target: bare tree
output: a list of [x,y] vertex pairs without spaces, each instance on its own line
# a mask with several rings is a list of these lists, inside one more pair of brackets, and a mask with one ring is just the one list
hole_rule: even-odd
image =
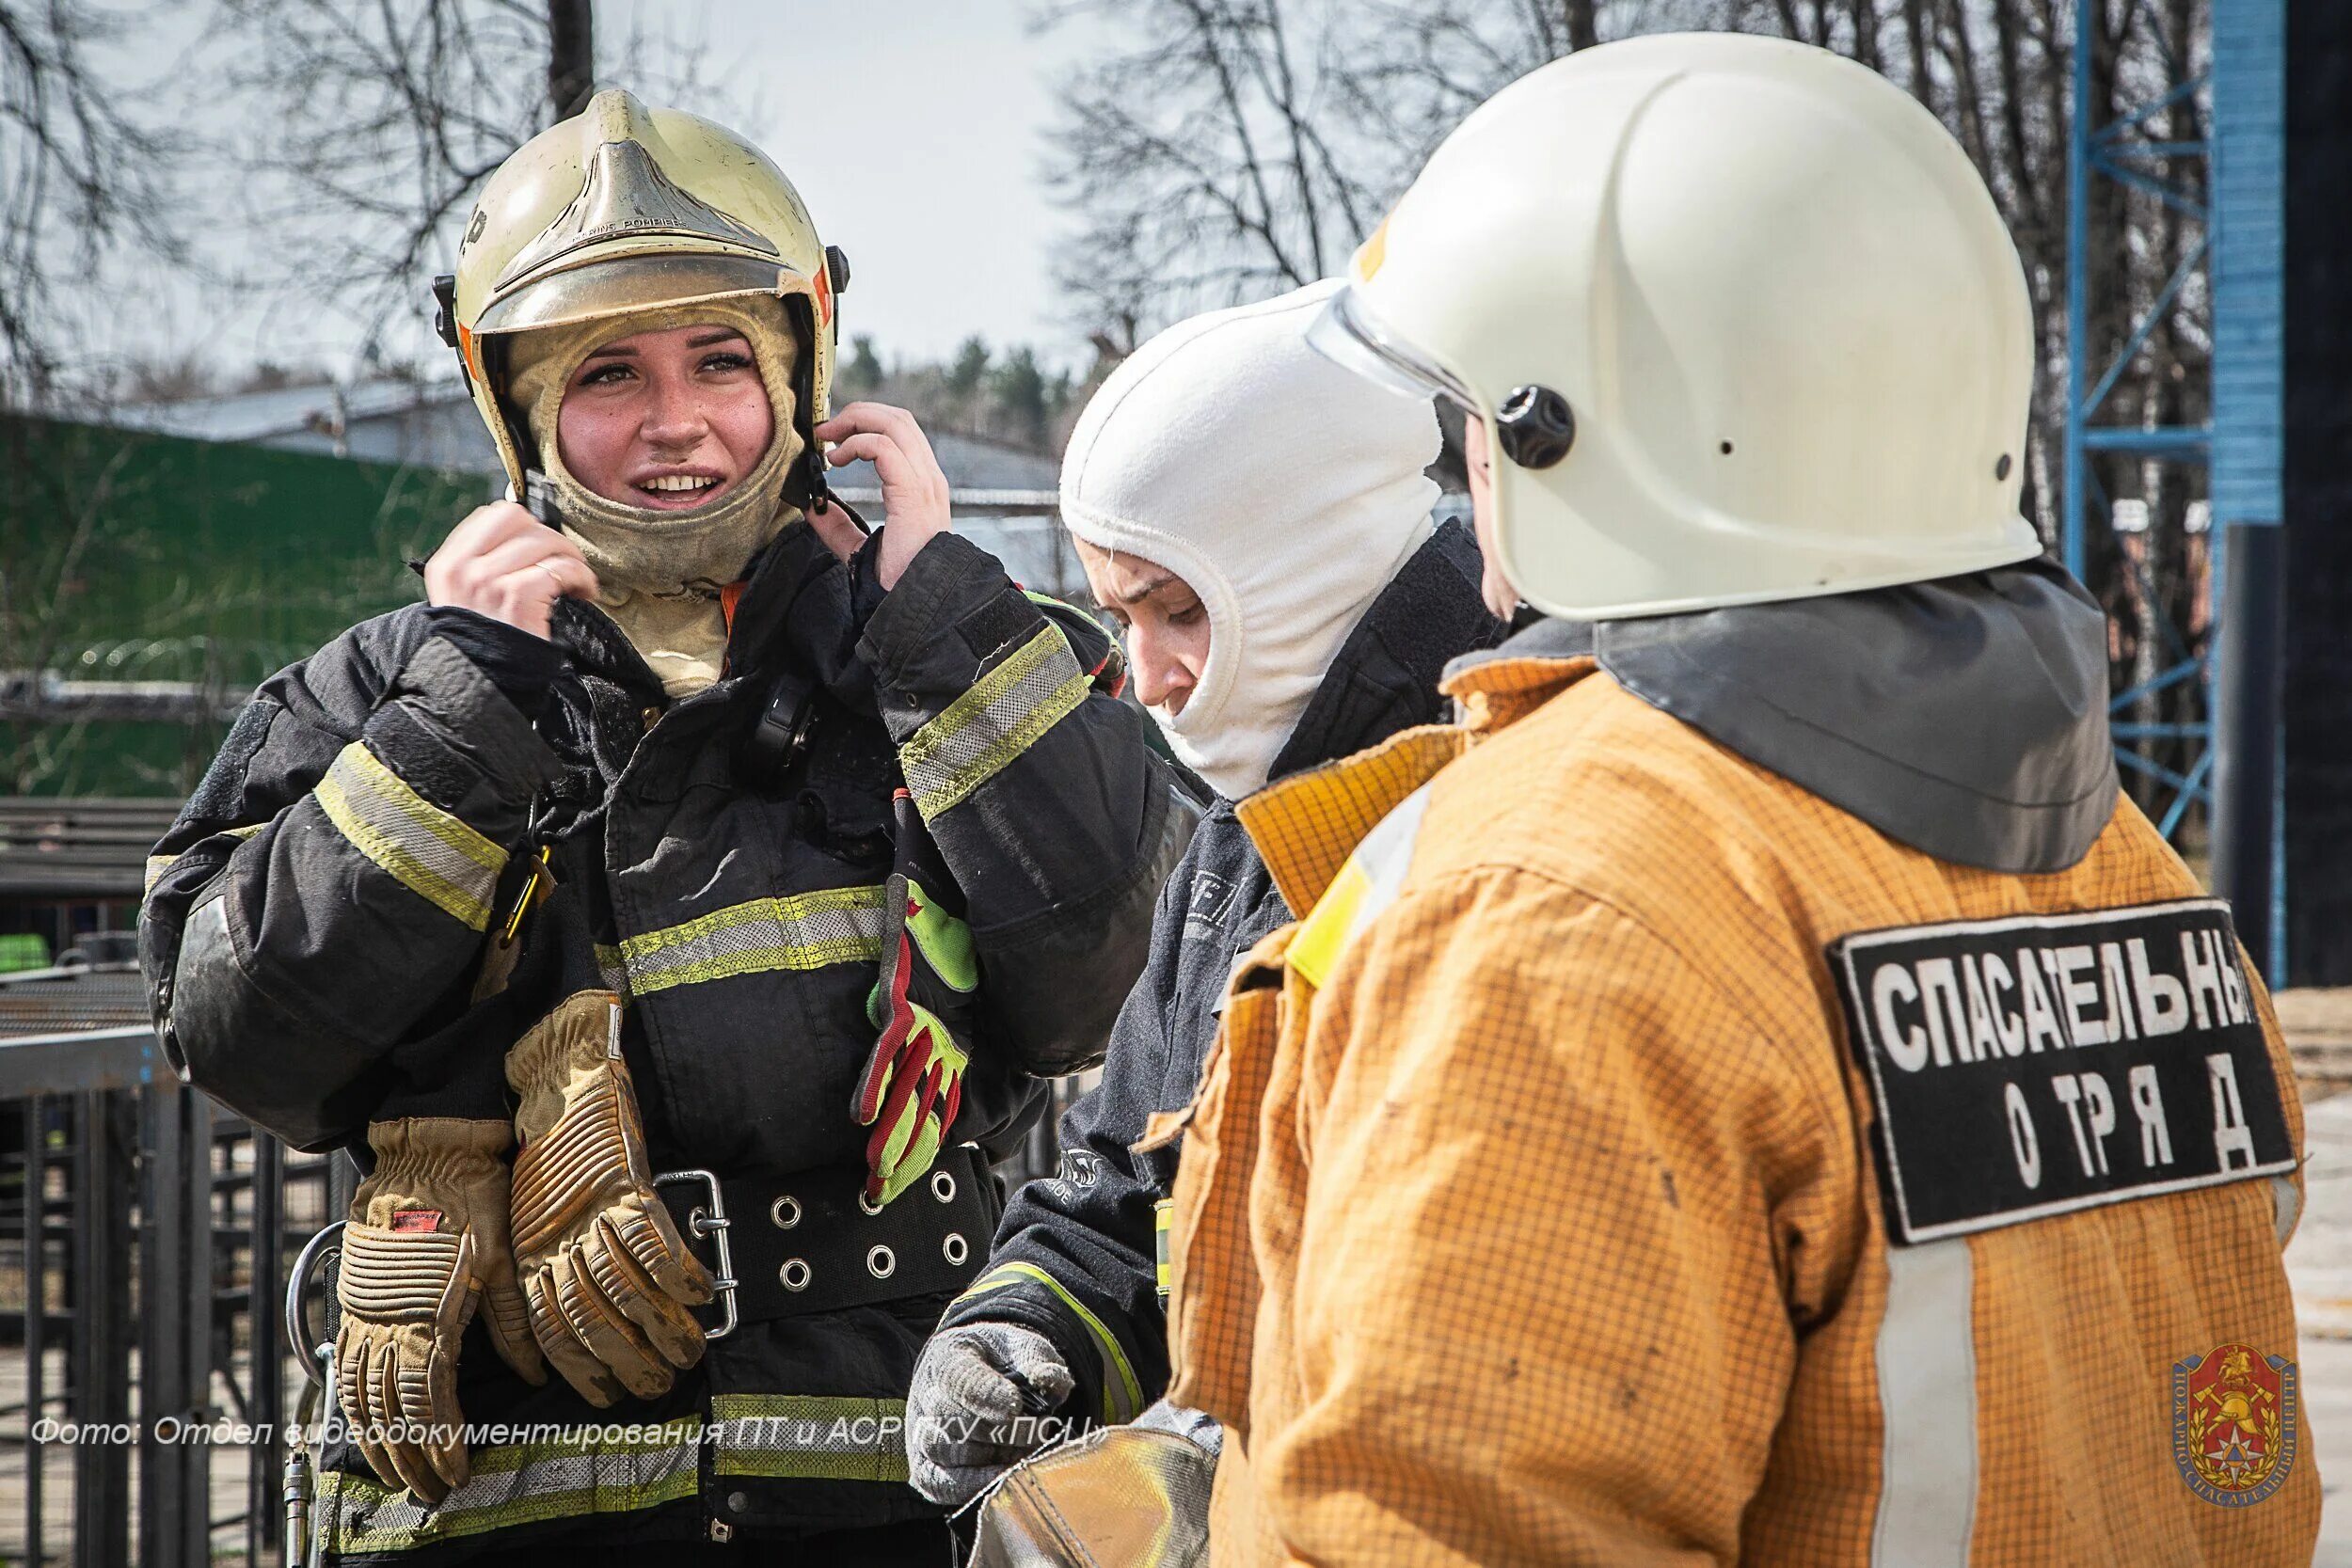
[[162,261],[178,261],[182,249],[167,226],[173,159],[169,144],[130,110],[135,89],[113,79],[93,56],[96,48],[143,24],[141,13],[102,9],[85,0],[0,0],[0,405],[39,405],[53,391],[63,350],[55,319],[60,280],[91,272],[108,255],[142,246]]
[[[426,285],[454,254],[456,232],[484,182],[517,147],[556,119],[578,112],[599,84],[591,0],[221,0],[248,47],[234,84],[269,113],[278,131],[248,158],[248,182],[264,195],[253,223],[278,237],[270,249],[278,263],[255,282],[304,305],[337,309],[359,325],[367,357],[420,347]],[[701,49],[639,30],[610,55],[630,63],[622,84],[659,101],[689,96],[707,104],[724,96],[700,77]]]
[[[1115,346],[1190,309],[1263,294],[1333,268],[1464,115],[1511,80],[1571,50],[1634,34],[1689,27],[1772,34],[1836,50],[1890,76],[1939,118],[1981,171],[2017,243],[2036,312],[2038,372],[2023,504],[2055,544],[2070,356],[2081,356],[2089,385],[2104,389],[2099,422],[2153,429],[2201,423],[2209,416],[2210,303],[2203,240],[2205,111],[2197,94],[2172,90],[2201,69],[2211,0],[2098,0],[2088,101],[2074,103],[2074,0],[1356,0],[1290,19],[1268,0],[1100,0],[1090,8],[1129,24],[1133,47],[1086,67],[1069,86],[1059,194],[1082,223],[1062,261],[1081,325]],[[2112,614],[2115,684],[2135,687],[2202,651],[2205,544],[2187,531],[2204,480],[2183,467],[2105,453],[2091,461],[2085,574]],[[2125,174],[2092,180],[2083,222],[2090,257],[2084,340],[2069,342],[2069,141],[2076,113],[2109,133],[2102,153]],[[2191,718],[2199,685],[2185,680],[2141,701],[2134,716],[2157,727]],[[2178,774],[2189,766],[2185,743],[2152,727],[2140,753]],[[2102,524],[2110,500],[2129,500],[2147,528],[2122,543]]]
[[1139,325],[1186,307],[1270,293],[1327,275],[1357,242],[1375,210],[1366,207],[1367,182],[1341,141],[1333,59],[1322,32],[1295,21],[1281,0],[1087,0],[1047,12],[1044,24],[1088,10],[1118,15],[1136,30],[1135,48],[1102,58],[1068,84],[1065,131],[1048,174],[1061,200],[1083,223],[1057,270],[1095,327],[1130,348]]

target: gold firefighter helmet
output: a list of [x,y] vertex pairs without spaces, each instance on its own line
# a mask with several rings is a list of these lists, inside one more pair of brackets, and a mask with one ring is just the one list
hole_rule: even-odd
[[455,274],[436,279],[440,334],[459,355],[470,390],[518,498],[531,493],[532,436],[503,402],[507,341],[517,332],[720,298],[766,295],[777,299],[803,342],[794,404],[806,455],[795,499],[821,493],[824,461],[812,429],[826,419],[837,336],[837,294],[848,284],[848,262],[837,247],[824,247],[791,182],[757,148],[730,131],[689,113],[647,106],[624,89],[596,93],[582,113],[540,134],[510,155],[487,182],[460,243]]

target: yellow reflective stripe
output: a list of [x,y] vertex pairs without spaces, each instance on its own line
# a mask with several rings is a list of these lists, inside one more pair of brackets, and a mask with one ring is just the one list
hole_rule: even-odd
[[960,803],[1085,700],[1090,683],[1059,630],[1049,624],[922,727],[899,748],[900,764],[918,811],[928,820]]
[[714,1474],[789,1479],[848,1480],[904,1483],[910,1479],[904,1445],[905,1405],[903,1400],[821,1396],[723,1394],[712,1397],[717,1441]]
[[1115,1424],[1133,1419],[1144,1406],[1140,1384],[1118,1339],[1097,1317],[1045,1269],[1023,1260],[998,1265],[956,1299],[961,1300],[977,1296],[1027,1279],[1043,1285],[1084,1323],[1095,1339],[1104,1372],[1104,1419]]
[[1396,900],[1410,866],[1421,821],[1431,795],[1427,784],[1408,796],[1366,834],[1310,911],[1287,950],[1286,962],[1292,970],[1320,989],[1349,942]]
[[610,954],[625,973],[628,993],[641,995],[677,986],[777,970],[807,971],[840,963],[877,961],[886,927],[883,887],[865,886],[761,898],[718,910],[691,921],[625,939],[618,948],[598,948],[600,969]]
[[1154,1203],[1156,1290],[1164,1303],[1170,1291],[1170,1237],[1172,1227],[1172,1199],[1163,1198]]
[[507,853],[453,816],[427,802],[360,743],[356,740],[342,750],[314,790],[324,813],[347,841],[398,881],[476,931],[487,929],[490,899]]
[[[142,896],[151,892],[164,875],[191,850],[170,856],[150,856],[146,859]],[[220,831],[220,835],[241,840],[249,838],[268,825],[265,821]]]
[[[580,1429],[580,1437],[553,1439],[475,1449],[471,1454],[469,1481],[432,1510],[426,1509],[404,1488],[386,1488],[372,1477],[327,1470],[320,1479],[319,1536],[340,1553],[393,1552],[523,1525],[594,1514],[641,1511],[697,1495],[703,1423],[698,1416],[660,1424],[621,1423]],[[642,1441],[590,1444],[587,1433],[641,1430]]]
[[1302,923],[1286,954],[1288,965],[1320,989],[1355,923],[1357,912],[1373,887],[1370,875],[1359,861],[1351,857]]

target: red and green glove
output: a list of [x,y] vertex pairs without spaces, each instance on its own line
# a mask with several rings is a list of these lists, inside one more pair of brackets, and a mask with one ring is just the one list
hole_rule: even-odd
[[921,1178],[933,1163],[960,1109],[962,1079],[970,1058],[938,1011],[976,993],[979,974],[968,927],[933,891],[952,892],[953,883],[930,849],[929,837],[906,790],[894,799],[897,843],[894,868],[884,894],[892,926],[884,935],[878,981],[868,997],[868,1017],[881,1035],[858,1085],[851,1112],[856,1124],[874,1129],[866,1150],[869,1173],[864,1196],[871,1206],[886,1205]]

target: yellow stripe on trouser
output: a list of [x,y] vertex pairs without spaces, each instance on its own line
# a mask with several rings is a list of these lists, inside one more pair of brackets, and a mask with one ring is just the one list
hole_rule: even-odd
[[905,1483],[910,1479],[904,1442],[905,1405],[902,1400],[787,1395],[716,1395],[712,1402],[718,1434],[713,1471],[718,1475]]
[[470,1479],[430,1511],[403,1488],[387,1488],[373,1478],[331,1470],[322,1477],[317,1529],[320,1543],[342,1554],[397,1552],[517,1526],[584,1515],[634,1512],[695,1496],[703,1420],[691,1417],[644,1428],[642,1442],[609,1444],[553,1439],[477,1449],[472,1455]]
[[1015,1261],[997,1266],[963,1292],[959,1300],[976,1297],[1024,1280],[1043,1284],[1080,1320],[1094,1338],[1102,1369],[1104,1420],[1115,1423],[1134,1419],[1144,1404],[1139,1382],[1117,1338],[1098,1318],[1045,1270],[1032,1263]]
[[721,909],[691,921],[626,939],[618,947],[597,945],[598,967],[616,989],[638,994],[753,973],[812,970],[838,963],[877,961],[886,926],[883,888],[869,886],[822,890],[780,897],[765,897]]
[[429,803],[357,740],[342,751],[313,792],[326,816],[347,841],[399,882],[478,932],[486,929],[495,885],[507,859],[506,852],[455,816]]
[[917,810],[928,821],[961,802],[1084,701],[1090,683],[1061,633],[1049,624],[912,736],[899,749],[901,766]]

